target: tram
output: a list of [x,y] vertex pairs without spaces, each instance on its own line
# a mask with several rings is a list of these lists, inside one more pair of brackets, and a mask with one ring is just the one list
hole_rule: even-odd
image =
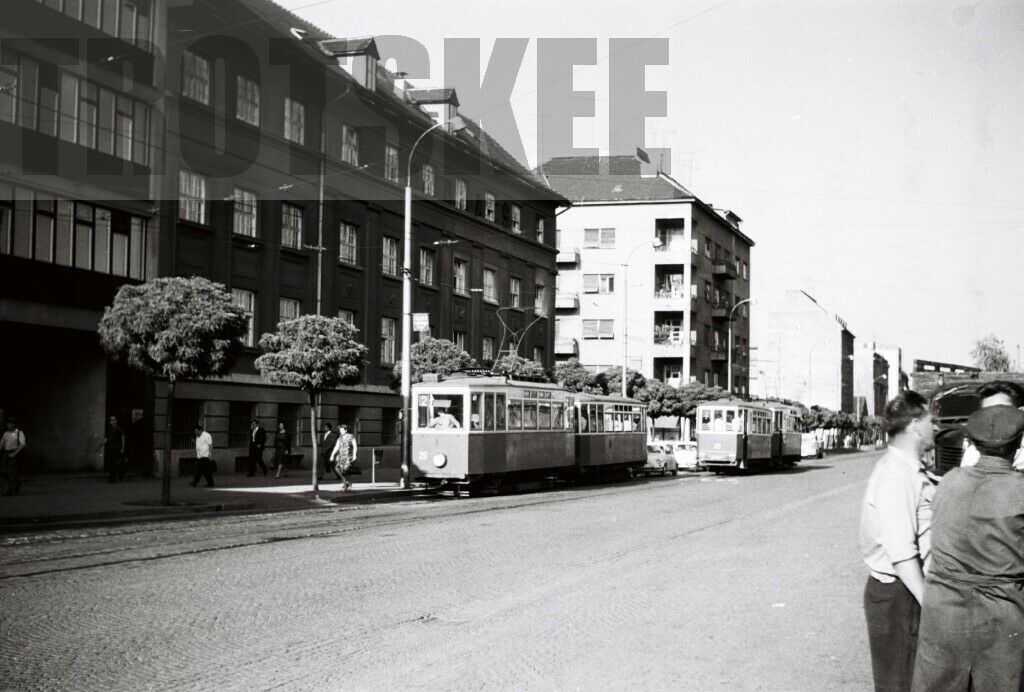
[[697,409],[697,462],[713,470],[767,468],[780,468],[793,465],[801,459],[801,434],[799,430],[799,408],[780,403],[759,403],[729,399],[701,404]]
[[620,468],[632,473],[646,463],[646,406],[634,400],[575,393],[552,383],[518,380],[499,375],[454,373],[448,377],[428,376],[413,386],[412,452],[410,461],[414,478],[431,486],[449,487],[458,495],[463,491],[472,492],[487,484],[500,492],[502,484],[555,478],[569,479],[603,470]]

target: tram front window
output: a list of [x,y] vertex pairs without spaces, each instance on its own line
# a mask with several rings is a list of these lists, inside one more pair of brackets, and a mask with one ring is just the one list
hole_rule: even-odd
[[730,431],[735,430],[734,426],[734,422],[736,414],[734,410],[730,410],[725,412],[725,430]]
[[463,415],[463,395],[450,395],[438,396],[434,395],[432,399],[432,418],[428,427],[434,429],[456,429],[462,427]]
[[714,432],[723,432],[725,429],[725,423],[723,415],[723,411],[717,409],[714,413],[714,417],[713,421],[712,428]]

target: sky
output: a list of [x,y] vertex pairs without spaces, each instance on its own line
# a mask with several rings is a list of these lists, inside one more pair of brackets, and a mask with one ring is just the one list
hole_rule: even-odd
[[[743,231],[755,240],[751,263],[755,346],[769,311],[787,290],[802,289],[846,320],[857,339],[902,346],[907,369],[912,358],[968,363],[975,340],[992,332],[1002,339],[1014,361],[1024,340],[1024,281],[1024,2],[935,2],[707,0],[607,2],[521,0],[514,3],[391,0],[386,3],[357,3],[346,0],[280,0],[283,5],[338,37],[395,34],[413,37],[427,48],[432,64],[430,80],[413,80],[417,87],[444,85],[444,38],[480,38],[483,73],[495,38],[523,37],[531,39],[511,99],[529,165],[537,165],[538,96],[537,38],[595,38],[599,64],[575,68],[573,88],[596,91],[596,117],[575,119],[573,145],[608,149],[609,39],[659,37],[669,39],[669,64],[646,67],[646,90],[667,92],[667,117],[647,119],[645,146],[672,149],[672,175],[708,203],[736,211],[744,220]],[[488,114],[469,112],[486,126]]]

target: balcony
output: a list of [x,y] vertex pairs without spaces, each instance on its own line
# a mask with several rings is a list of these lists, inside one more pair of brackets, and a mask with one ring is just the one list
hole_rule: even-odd
[[555,356],[579,356],[579,345],[577,340],[572,338],[559,338],[555,340],[554,349]]
[[[709,356],[712,361],[717,361],[724,362],[728,361],[728,348],[723,344],[709,348]],[[742,360],[746,353],[744,350],[738,347],[733,347],[732,362],[734,366]]]
[[580,252],[578,248],[571,248],[569,249],[559,249],[556,256],[556,263],[559,265],[578,265],[580,262]]
[[579,296],[572,294],[558,294],[555,299],[555,309],[569,311],[578,310],[580,306]]
[[689,291],[685,290],[682,285],[677,284],[667,288],[663,287],[655,290],[654,295],[653,306],[656,311],[684,311],[690,308],[690,305],[693,299],[693,288]]
[[691,346],[688,340],[681,339],[675,340],[670,339],[662,341],[656,340],[650,350],[651,356],[657,358],[689,358],[691,354]]
[[713,264],[712,268],[712,272],[715,277],[735,280],[738,276],[738,273],[734,264],[731,260],[720,259],[716,259]]
[[717,304],[711,306],[711,315],[712,319],[728,319],[731,309],[732,308],[725,304]]

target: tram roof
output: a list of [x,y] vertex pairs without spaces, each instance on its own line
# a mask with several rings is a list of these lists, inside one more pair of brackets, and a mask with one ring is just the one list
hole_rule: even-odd
[[463,376],[447,377],[434,382],[425,381],[413,384],[414,388],[444,389],[487,388],[496,387],[503,388],[512,387],[559,391],[569,391],[560,385],[546,382],[535,382],[515,379],[497,375],[488,375],[484,376]]
[[644,403],[637,400],[614,395],[600,395],[588,393],[577,393],[576,396],[577,401],[582,402],[618,403],[620,404],[641,405]]

